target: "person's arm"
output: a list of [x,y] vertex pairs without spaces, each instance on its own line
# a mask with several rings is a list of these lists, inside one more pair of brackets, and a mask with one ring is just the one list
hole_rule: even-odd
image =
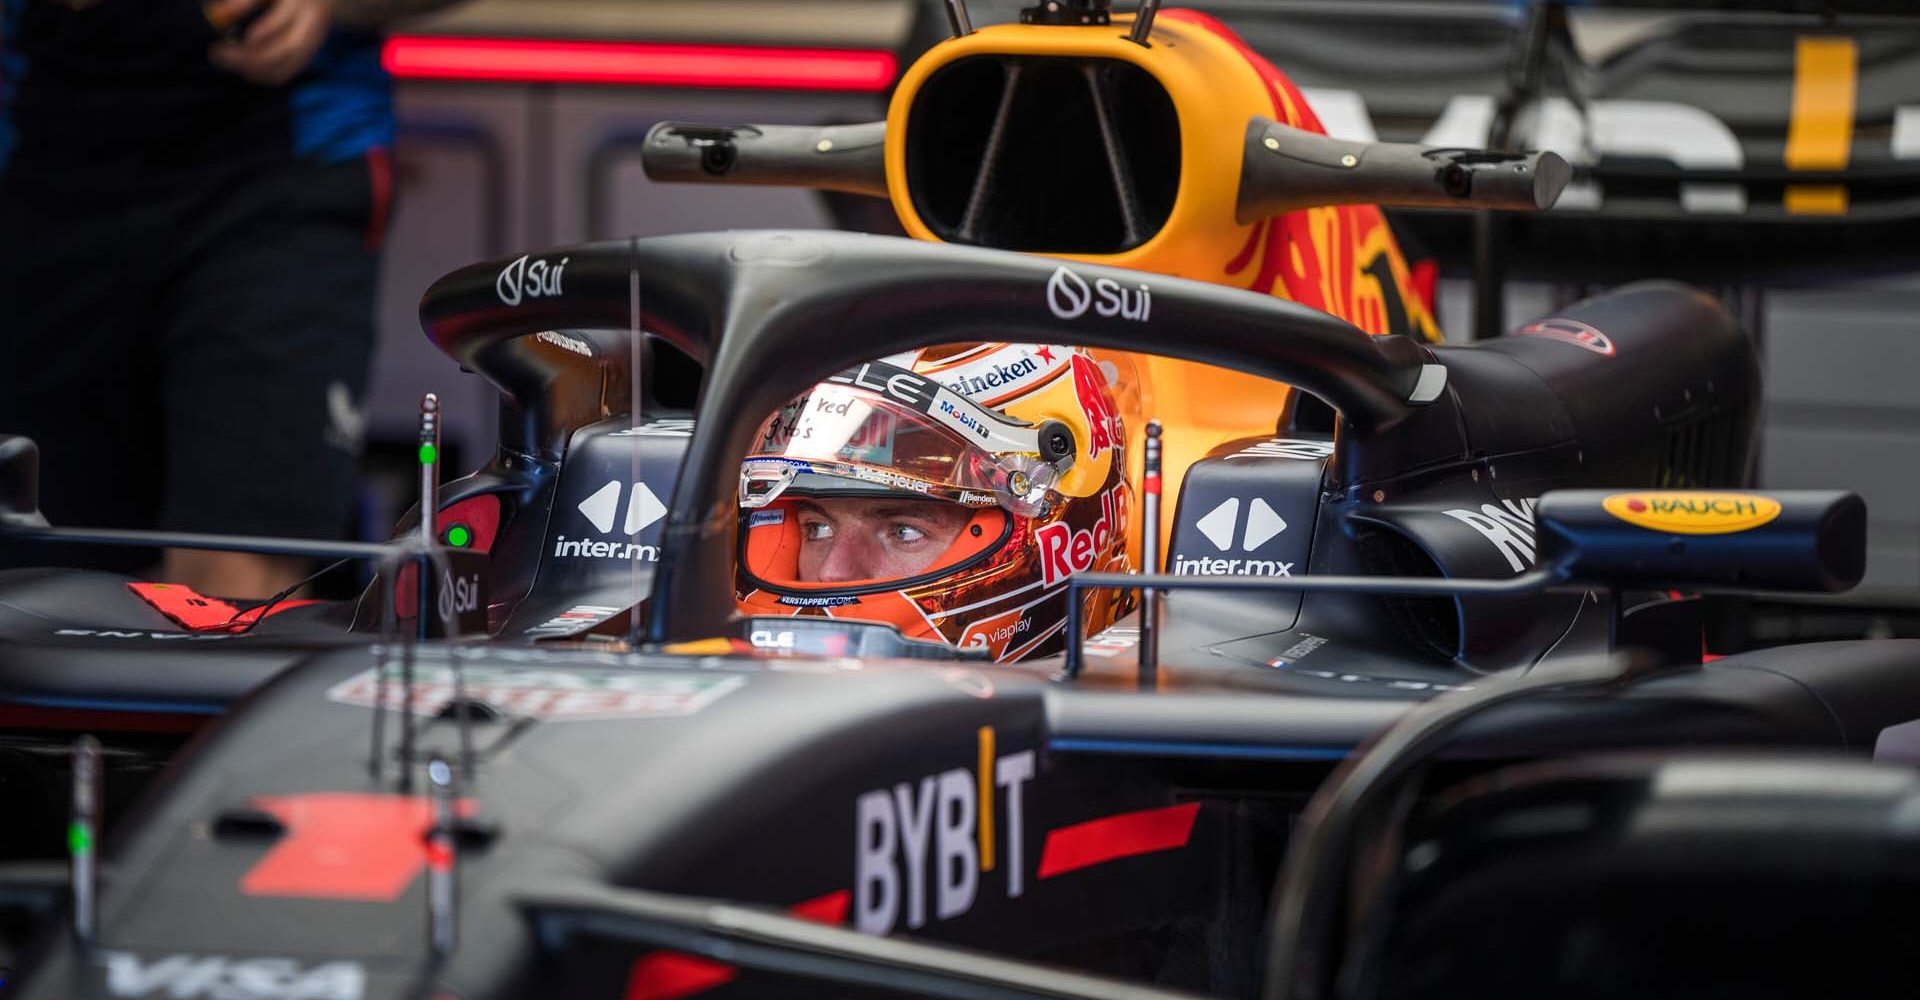
[[208,18],[216,23],[234,24],[248,22],[243,37],[215,44],[209,55],[214,64],[259,84],[283,85],[307,67],[334,25],[363,29],[377,28],[397,19],[450,6],[460,0],[210,0]]
[[377,28],[399,19],[431,12],[455,5],[464,0],[331,0],[334,22],[344,26],[362,28]]

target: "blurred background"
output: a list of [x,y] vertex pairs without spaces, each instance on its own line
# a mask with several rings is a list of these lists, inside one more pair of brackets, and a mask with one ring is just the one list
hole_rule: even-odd
[[[1779,607],[1760,624],[1773,638],[1920,632],[1920,361],[1920,4],[1881,2],[1587,3],[1226,0],[1180,4],[1216,15],[1296,82],[1336,137],[1554,149],[1583,169],[1558,209],[1527,219],[1430,212],[1389,213],[1410,250],[1436,261],[1438,314],[1450,342],[1494,336],[1574,299],[1629,279],[1668,277],[1705,286],[1733,305],[1761,344],[1767,390],[1759,481],[1769,488],[1851,488],[1866,497],[1873,519],[1869,576],[1845,607]],[[421,290],[444,272],[482,258],[595,238],[729,228],[831,227],[894,232],[892,209],[876,199],[776,189],[655,186],[640,171],[638,142],[654,122],[825,124],[880,120],[900,71],[949,32],[944,0],[477,0],[389,38],[384,61],[399,79],[398,212],[387,255],[361,522],[366,537],[385,537],[407,493],[420,392],[441,393],[452,468],[473,467],[493,448],[494,392],[427,345],[414,314]],[[969,0],[975,26],[1016,19],[1026,0]]]

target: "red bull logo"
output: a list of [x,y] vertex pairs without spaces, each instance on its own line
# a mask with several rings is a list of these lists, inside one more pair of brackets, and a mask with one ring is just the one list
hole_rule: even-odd
[[1101,494],[1101,513],[1091,527],[1076,530],[1061,522],[1050,523],[1034,531],[1034,536],[1040,555],[1044,586],[1051,586],[1075,573],[1091,570],[1122,527],[1120,515],[1120,486]]
[[1105,376],[1097,364],[1084,354],[1075,354],[1072,359],[1072,372],[1078,401],[1089,422],[1089,437],[1087,443],[1087,453],[1090,458],[1096,458],[1106,451],[1117,447],[1122,439],[1121,425],[1105,390]]

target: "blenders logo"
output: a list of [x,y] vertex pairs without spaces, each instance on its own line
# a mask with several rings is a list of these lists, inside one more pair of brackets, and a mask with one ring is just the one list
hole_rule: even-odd
[[1610,338],[1594,327],[1578,321],[1564,318],[1552,318],[1530,324],[1515,331],[1517,335],[1532,336],[1562,341],[1606,357],[1613,357],[1616,350]]
[[898,927],[920,929],[931,919],[947,920],[967,913],[977,900],[985,874],[1003,870],[1006,898],[1018,898],[1024,890],[1025,866],[1024,804],[1026,784],[1035,777],[1035,755],[1031,749],[997,756],[993,727],[981,727],[977,734],[977,767],[964,766],[865,792],[855,800],[854,924],[862,932],[885,935]]
[[1040,555],[1044,585],[1049,587],[1075,573],[1091,570],[1116,533],[1126,529],[1120,522],[1120,486],[1101,494],[1101,514],[1089,529],[1073,530],[1063,522],[1050,523],[1033,531]]
[[1143,283],[1130,289],[1108,278],[1097,278],[1090,287],[1087,281],[1066,267],[1057,267],[1047,282],[1047,300],[1050,311],[1061,320],[1076,320],[1092,309],[1097,315],[1143,322],[1149,319],[1151,303],[1150,289]]
[[1010,364],[993,363],[985,372],[977,374],[962,374],[945,384],[950,390],[965,395],[980,395],[990,393],[994,390],[1016,384],[1040,370],[1040,360],[1030,355]]
[[1618,519],[1650,530],[1699,535],[1736,533],[1765,525],[1779,516],[1782,511],[1780,503],[1770,497],[1732,493],[1669,492],[1646,492],[1610,495],[1603,500],[1603,508]]
[[509,307],[518,306],[526,299],[559,296],[562,292],[562,272],[571,258],[564,257],[557,263],[531,259],[531,255],[523,255],[504,268],[496,280],[496,291],[501,301]]
[[572,353],[583,356],[592,357],[594,353],[590,345],[583,340],[553,331],[543,331],[535,335],[535,340],[541,342],[550,344]]

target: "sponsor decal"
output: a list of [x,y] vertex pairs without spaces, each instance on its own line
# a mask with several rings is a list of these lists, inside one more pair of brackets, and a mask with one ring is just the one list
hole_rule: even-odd
[[[1237,540],[1239,553],[1255,553],[1288,529],[1287,523],[1264,499],[1257,497],[1244,501],[1240,498],[1229,498],[1194,522],[1194,529],[1220,553],[1234,552]],[[1237,557],[1189,556],[1183,551],[1172,558],[1172,570],[1177,575],[1246,575],[1290,577],[1294,563],[1279,560]]]
[[1574,320],[1562,318],[1552,318],[1530,324],[1515,331],[1515,335],[1532,336],[1562,341],[1605,357],[1612,357],[1616,354],[1614,344],[1603,332],[1587,324]]
[[444,620],[479,610],[482,592],[481,581],[479,574],[465,575],[455,578],[449,573],[443,572],[441,585],[439,589],[437,607],[440,617]]
[[1035,622],[1023,607],[1009,613],[970,624],[957,645],[962,648],[985,649],[997,660],[1015,640],[1023,640],[1031,634]]
[[290,958],[179,954],[147,959],[131,952],[111,951],[101,955],[108,993],[114,997],[133,998],[160,997],[175,1000],[358,1000],[365,994],[366,972],[358,962],[334,961],[311,965]]
[[749,529],[767,526],[775,526],[784,525],[786,518],[786,512],[784,508],[777,509],[756,511],[749,516]]
[[[530,669],[473,664],[461,669],[463,692],[468,699],[482,701],[507,714],[551,721],[677,717],[691,715],[746,684],[739,676],[694,676],[615,670],[591,672],[559,669]],[[453,667],[430,664],[415,664],[411,709],[416,716],[437,717],[453,697],[456,685]],[[375,670],[367,670],[336,685],[325,696],[336,704],[374,707],[380,696],[381,685]],[[385,709],[405,712],[408,696],[399,665],[386,666]]]
[[1269,666],[1280,668],[1286,667],[1291,663],[1309,655],[1328,643],[1326,638],[1302,632],[1300,640],[1282,652],[1279,656],[1269,660]]
[[579,605],[573,607],[557,616],[526,630],[522,635],[537,638],[573,635],[599,624],[620,613],[622,609],[610,606]]
[[978,729],[973,763],[861,793],[855,798],[853,916],[856,929],[873,935],[921,928],[931,920],[948,920],[968,913],[980,895],[984,875],[1003,869],[1002,885],[1007,899],[1022,896],[1026,876],[1024,806],[1027,783],[1035,777],[1035,754],[1031,749],[999,755],[993,726]]
[[906,406],[974,437],[991,442],[989,450],[1031,452],[1039,451],[1036,429],[1006,419],[943,386],[934,380],[884,362],[870,362],[830,377],[828,382],[862,389]]
[[1603,501],[1603,508],[1617,519],[1651,530],[1682,534],[1709,535],[1738,533],[1763,526],[1778,517],[1783,509],[1778,502],[1768,497],[1750,494],[1670,491],[1625,493],[1608,496]]
[[550,344],[575,354],[588,357],[593,357],[594,353],[590,345],[583,340],[553,331],[545,331],[535,334],[536,341]]
[[793,650],[797,645],[797,635],[791,630],[755,629],[750,632],[749,641],[755,648],[766,649]]
[[1086,529],[1071,529],[1066,523],[1057,521],[1035,529],[1033,533],[1042,566],[1043,586],[1051,586],[1076,573],[1090,570],[1116,533],[1124,530],[1120,510],[1120,486],[1102,493],[1100,513],[1093,525]]
[[1089,424],[1087,451],[1089,458],[1096,458],[1107,450],[1119,447],[1123,440],[1123,431],[1118,417],[1105,390],[1106,382],[1104,374],[1092,359],[1082,354],[1074,354],[1071,359],[1072,373],[1076,395]]
[[509,307],[516,307],[528,299],[559,296],[562,292],[563,272],[570,258],[563,257],[556,264],[543,259],[534,259],[529,255],[523,255],[503,268],[496,280],[496,292],[501,301]]
[[1524,498],[1517,500],[1502,500],[1499,505],[1483,503],[1478,510],[1454,509],[1443,511],[1445,515],[1466,524],[1495,545],[1515,573],[1522,572],[1534,562],[1536,538],[1533,514],[1538,499]]
[[1115,317],[1142,322],[1148,321],[1151,305],[1151,295],[1148,286],[1142,282],[1133,289],[1103,276],[1090,283],[1063,265],[1055,269],[1047,283],[1046,292],[1048,306],[1053,315],[1062,320],[1078,319],[1090,310],[1103,317]]
[[[564,535],[558,535],[551,554],[555,557],[658,561],[658,546],[634,542],[611,542],[586,539],[569,539]],[[613,534],[622,493],[628,485],[617,479],[609,481],[577,505],[577,509],[599,534]],[[621,531],[629,537],[659,522],[667,513],[666,506],[644,482],[631,483]]]
[[1023,384],[1028,377],[1042,370],[1038,359],[1030,355],[1012,363],[986,362],[990,367],[980,374],[963,374],[948,377],[946,387],[954,392],[967,396],[989,394],[998,389]]
[[1319,460],[1329,458],[1336,448],[1331,440],[1274,438],[1251,446],[1228,456],[1226,460],[1269,458],[1304,460]]
[[860,597],[836,596],[823,596],[817,597],[789,595],[783,595],[777,598],[777,603],[785,606],[807,608],[834,608],[843,607],[859,603]]
[[608,435],[610,437],[691,437],[695,426],[695,421],[691,419],[669,418],[661,418],[637,426],[624,429]]
[[959,502],[964,505],[975,506],[993,506],[999,503],[998,498],[991,494],[986,494],[967,491],[960,493]]
[[[1288,673],[1349,684],[1358,684],[1403,691],[1440,693],[1468,691],[1473,690],[1473,685],[1454,685],[1335,671],[1330,671],[1290,667]],[[1273,666],[1285,666],[1274,662]]]
[[1132,650],[1138,646],[1140,639],[1140,629],[1135,625],[1116,625],[1108,628],[1086,640],[1081,649],[1086,655],[1105,658],[1119,656]]
[[52,634],[57,636],[126,639],[177,640],[208,641],[241,638],[249,633],[207,633],[132,631],[107,629],[61,628],[53,630]]

